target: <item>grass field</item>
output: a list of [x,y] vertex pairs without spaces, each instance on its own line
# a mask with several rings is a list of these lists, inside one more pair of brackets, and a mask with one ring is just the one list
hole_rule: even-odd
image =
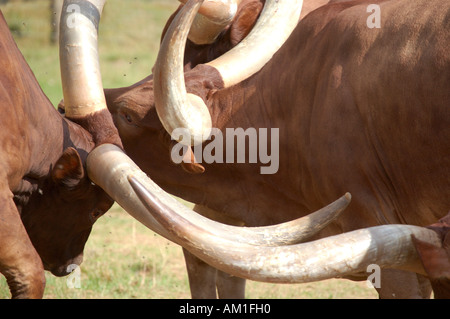
[[[93,231],[85,249],[84,261],[80,269],[80,288],[69,288],[66,281],[75,277],[56,278],[47,272],[46,298],[190,298],[189,289],[181,249],[176,245],[151,232],[129,217],[117,204],[94,225]],[[165,22],[169,16],[178,5],[176,0],[121,0],[109,0],[102,18],[99,39],[99,48],[104,87],[117,87],[130,85],[150,74],[158,50],[160,35]],[[13,1],[0,7],[13,33],[18,45],[50,100],[56,106],[62,97],[59,70],[58,47],[50,43],[50,18],[49,1],[41,0],[32,1]],[[377,296],[374,290],[366,287],[366,282],[356,283],[344,280],[329,280],[321,282],[296,285],[277,285],[251,282],[247,283],[247,298],[373,298]],[[0,298],[9,298],[10,296],[4,277],[0,277]]]
[[[138,298],[143,299],[190,298],[189,288],[181,249],[176,245],[153,233],[130,217],[118,206],[114,205],[112,209],[95,224],[90,238],[87,243],[85,250],[84,261],[80,268],[80,288],[70,288],[70,283],[74,282],[75,276],[58,278],[46,272],[47,284],[45,298],[57,299],[64,298],[72,299],[87,298]],[[323,299],[354,298],[376,298],[374,290],[367,287],[365,282],[356,283],[345,280],[328,280],[315,283],[280,285],[252,282],[248,282],[246,297],[255,299],[264,298],[270,299],[279,298],[319,298]],[[9,292],[3,277],[0,281],[0,298],[9,298]]]

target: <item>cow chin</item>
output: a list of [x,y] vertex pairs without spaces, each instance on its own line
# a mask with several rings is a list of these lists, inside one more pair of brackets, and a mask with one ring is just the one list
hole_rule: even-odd
[[56,265],[46,264],[44,261],[44,269],[51,272],[54,276],[61,277],[62,277],[66,276],[70,274],[80,266],[83,260],[83,256],[81,253],[80,255],[74,258],[63,263],[59,263]]

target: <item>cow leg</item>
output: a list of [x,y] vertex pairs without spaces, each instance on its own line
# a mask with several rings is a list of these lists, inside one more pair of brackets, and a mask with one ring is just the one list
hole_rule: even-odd
[[433,291],[432,287],[431,282],[428,278],[422,275],[418,274],[416,274],[418,280],[419,286],[419,290],[423,299],[430,299],[432,291]]
[[217,299],[217,292],[220,299],[245,299],[245,290],[246,280],[238,277],[233,276],[218,270],[204,262],[183,248],[184,257],[186,264],[190,288],[192,299]]
[[218,270],[217,283],[217,288],[218,294],[220,299],[245,299],[245,292],[246,280],[242,278],[236,277]]
[[0,198],[0,206],[2,209],[0,212],[0,272],[5,276],[11,292],[12,298],[42,298],[45,286],[45,277],[44,270],[41,259],[33,246],[23,225],[16,207],[12,199],[12,196]]
[[217,299],[216,290],[216,280],[217,270],[201,260],[187,251],[188,250],[183,249],[184,256],[186,264],[190,288],[191,294],[192,299]]
[[380,286],[377,290],[380,299],[423,299],[430,298],[432,289],[429,281],[426,277],[410,272],[391,269],[381,269]]
[[[234,298],[245,298],[245,279],[238,278],[222,272],[210,266],[185,250],[183,249],[189,280],[191,295],[193,299],[209,298],[207,299],[216,298],[218,293],[219,298],[229,299]],[[197,205],[193,208],[196,212],[204,216],[222,223],[239,226],[244,225],[240,221],[232,220],[215,211],[201,205]]]

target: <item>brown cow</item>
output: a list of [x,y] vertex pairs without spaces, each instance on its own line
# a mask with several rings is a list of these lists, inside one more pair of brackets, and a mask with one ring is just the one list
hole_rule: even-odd
[[57,276],[67,275],[72,269],[68,269],[68,265],[81,263],[84,246],[94,221],[109,209],[113,202],[111,198],[97,186],[90,182],[85,172],[86,155],[95,147],[91,134],[76,124],[61,117],[41,90],[32,72],[14,42],[4,18],[0,14],[0,108],[2,109],[0,139],[2,147],[0,153],[0,171],[2,182],[0,188],[0,271],[5,275],[13,297],[42,297],[45,283],[44,269],[49,270]]
[[[45,283],[44,268],[58,276],[65,275],[82,261],[83,248],[96,219],[109,209],[115,199],[139,220],[146,222],[152,217],[134,194],[127,180],[131,174],[147,181],[145,174],[121,151],[121,142],[111,116],[106,107],[98,64],[97,43],[97,29],[104,1],[91,1],[67,0],[64,4],[61,20],[60,52],[62,81],[67,115],[79,125],[61,116],[53,107],[42,91],[32,72],[16,45],[1,12],[0,14],[0,107],[3,111],[0,120],[0,152],[2,181],[0,188],[0,272],[5,275],[13,298],[37,298],[43,296]],[[284,232],[289,237],[296,238],[297,224],[288,224]],[[159,192],[165,203],[171,199],[170,195]],[[318,216],[328,216],[328,210]],[[101,185],[111,196],[96,185]],[[342,210],[343,206],[339,204],[336,210]],[[349,202],[344,198],[343,205]]]
[[[172,164],[170,152],[174,144],[160,122],[167,123],[167,118],[158,118],[156,108],[161,98],[157,96],[156,82],[152,75],[127,88],[105,90],[107,101],[127,154],[165,190],[200,205],[199,210],[211,217],[224,222],[254,226],[275,224],[308,214],[347,191],[352,192],[352,203],[343,216],[316,237],[321,237],[371,226],[390,224],[429,225],[440,219],[450,207],[450,103],[449,6],[447,0],[427,1],[423,0],[367,1],[333,3],[323,6],[307,15],[298,25],[285,43],[263,68],[244,80],[236,80],[230,76],[246,70],[258,57],[247,52],[240,57],[247,58],[240,69],[223,74],[224,67],[216,62],[205,64],[227,51],[248,34],[258,16],[261,5],[260,1],[243,0],[234,19],[215,39],[213,43],[197,45],[188,41],[184,58],[184,76],[187,92],[200,96],[205,104],[207,113],[199,100],[194,99],[200,116],[211,116],[210,124],[225,134],[227,128],[279,128],[279,170],[274,174],[260,174],[260,163],[183,163],[180,167]],[[383,270],[380,297],[427,297],[430,293],[429,284],[422,276],[394,270]],[[186,253],[193,297],[216,297],[216,272],[205,264],[192,265],[193,255]],[[369,4],[378,4],[381,28],[368,27]],[[238,287],[221,296],[243,297],[243,280],[234,278]],[[164,74],[165,65],[155,69],[158,81],[171,75]],[[181,78],[179,68],[168,69],[177,79]]]

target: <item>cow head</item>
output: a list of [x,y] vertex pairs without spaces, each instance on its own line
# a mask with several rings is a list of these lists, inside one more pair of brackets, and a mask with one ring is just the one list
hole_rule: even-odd
[[73,264],[78,265],[82,262],[84,247],[95,221],[111,207],[113,201],[101,188],[90,182],[88,178],[79,155],[75,149],[70,147],[65,150],[63,154],[51,169],[48,177],[40,181],[35,185],[36,189],[26,205],[21,212],[22,220],[33,245],[39,254],[46,270],[50,270],[55,276],[63,276],[71,272],[74,268],[69,266]]
[[[126,151],[144,171],[151,173],[153,178],[162,184],[168,179],[167,174],[183,174],[183,172],[171,163],[170,152],[174,143],[159,119],[155,105],[153,74],[130,87],[115,89],[106,89],[105,93],[108,108],[112,115],[119,132],[123,145]],[[243,0],[241,1],[205,1],[196,18],[196,24],[192,27],[185,49],[183,66],[185,72],[189,72],[198,65],[212,61],[240,43],[250,32],[258,18],[263,6],[263,1],[257,0]],[[202,72],[190,72],[188,81],[193,84],[190,90],[201,94],[221,85],[212,79],[205,79]],[[187,173],[203,173],[204,167],[195,162],[195,158],[192,156],[180,165]],[[169,19],[164,29],[162,37],[163,39],[172,22],[181,10],[183,4]],[[226,12],[220,20],[217,24],[217,16],[223,11]],[[216,21],[210,21],[210,17],[216,17]],[[222,8],[223,5],[228,3],[228,7]],[[213,30],[213,34],[204,31]],[[207,17],[200,13],[209,14]],[[211,26],[220,26],[212,29]]]

